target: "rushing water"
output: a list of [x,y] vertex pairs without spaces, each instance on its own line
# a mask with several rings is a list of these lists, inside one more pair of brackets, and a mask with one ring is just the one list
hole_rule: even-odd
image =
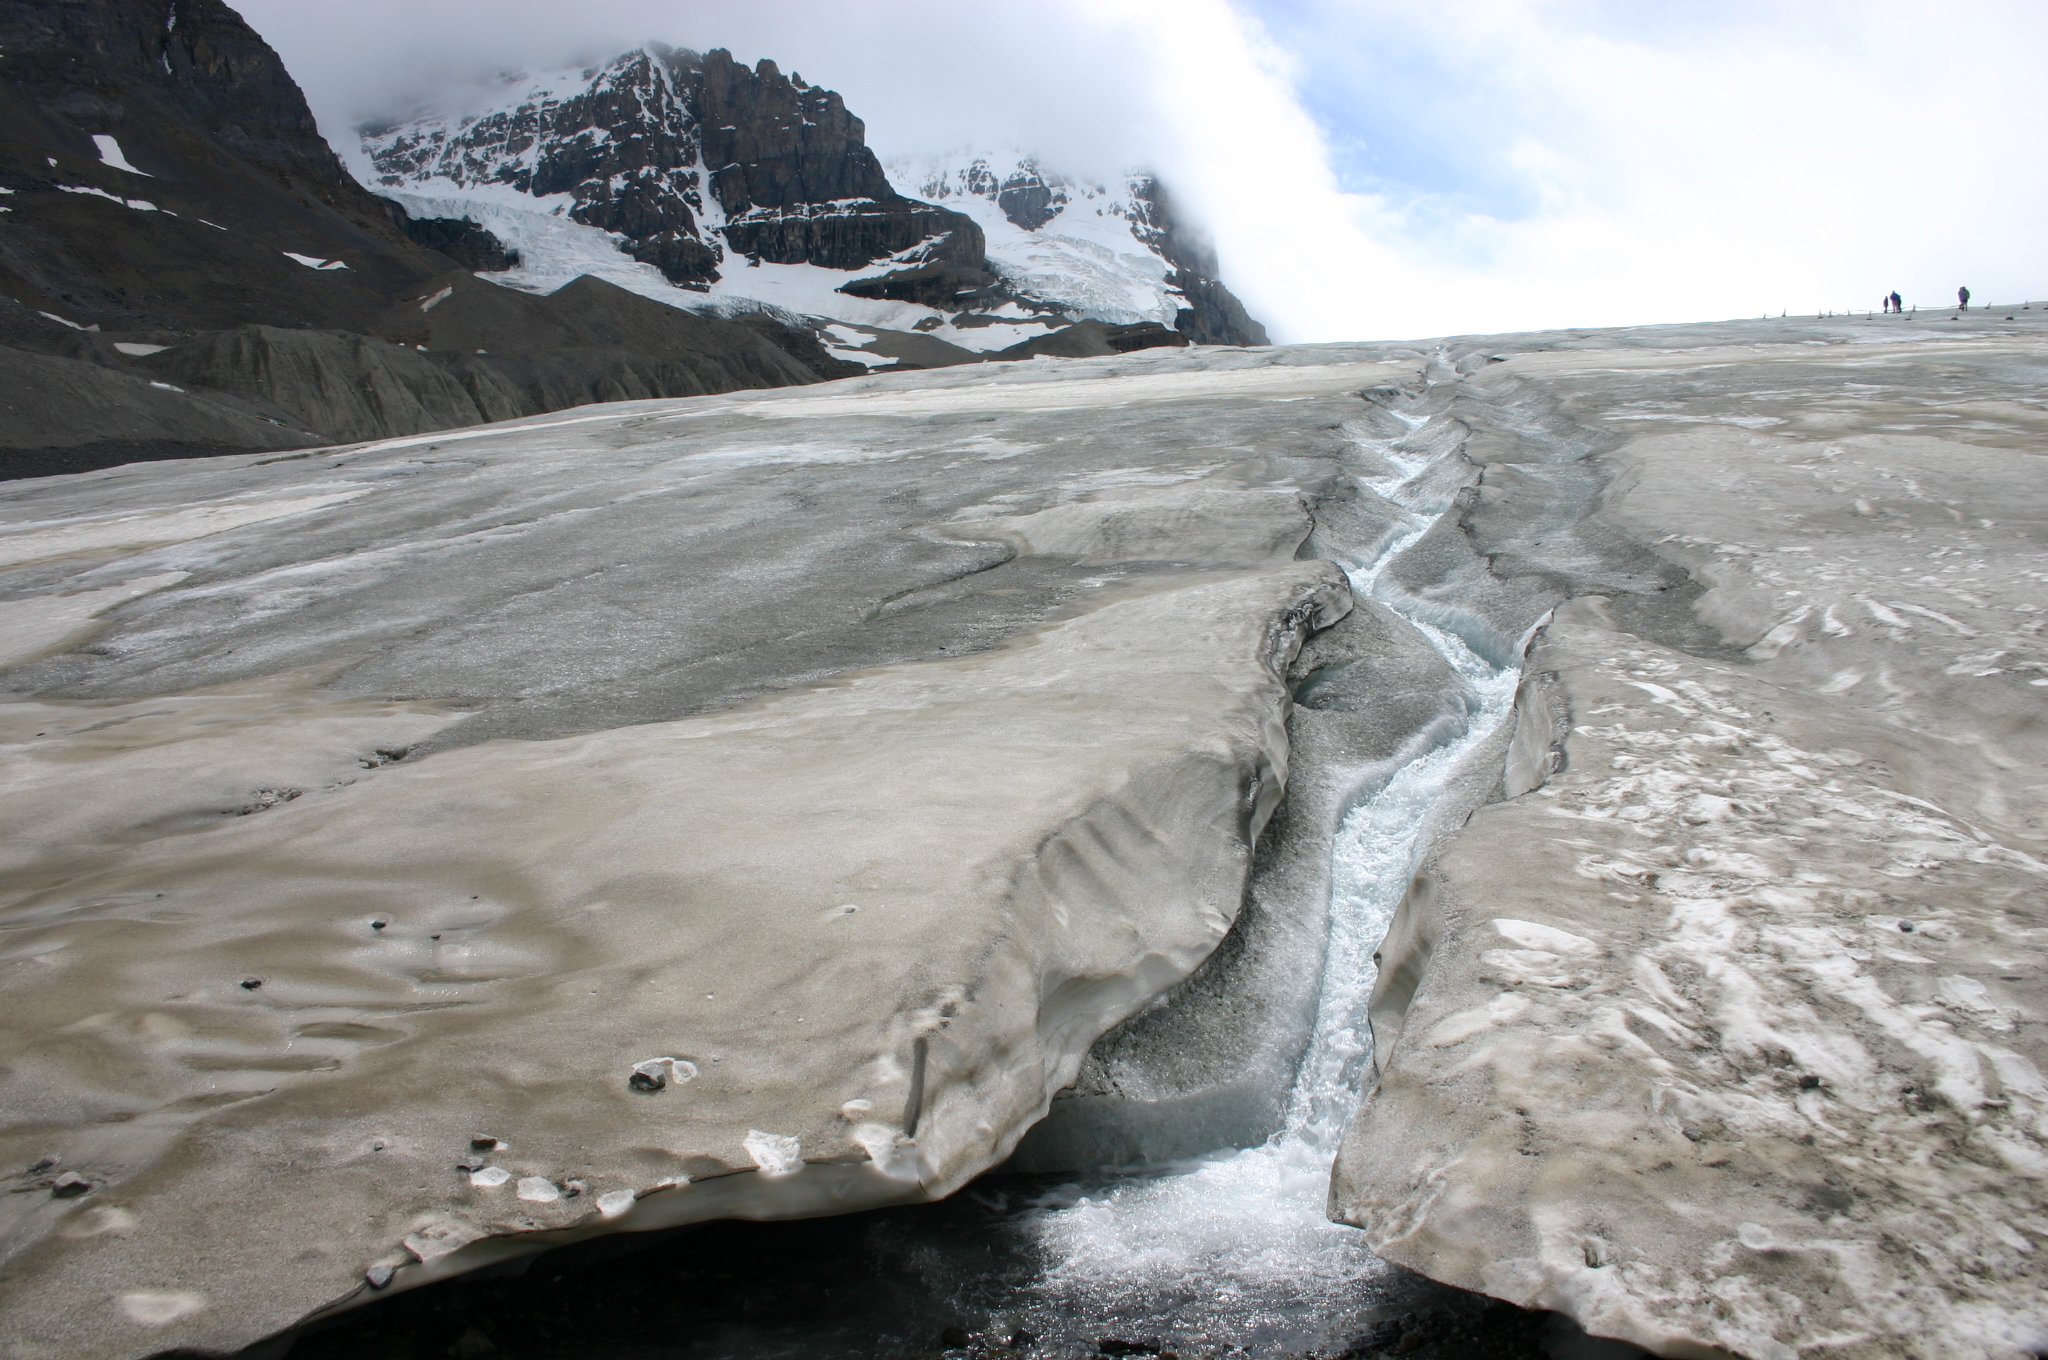
[[1098,1334],[1107,1322],[1196,1344],[1229,1342],[1252,1353],[1290,1351],[1358,1329],[1383,1300],[1372,1284],[1387,1268],[1362,1246],[1358,1232],[1325,1217],[1330,1167],[1371,1063],[1366,1010],[1376,978],[1375,952],[1412,877],[1422,829],[1458,764],[1506,718],[1519,674],[1490,664],[1455,634],[1422,618],[1418,605],[1380,579],[1383,569],[1448,509],[1448,499],[1430,485],[1431,459],[1405,457],[1384,447],[1374,450],[1394,471],[1367,484],[1411,513],[1412,523],[1372,562],[1351,571],[1352,587],[1399,612],[1448,661],[1464,687],[1469,720],[1463,735],[1401,768],[1346,816],[1334,844],[1330,930],[1314,1029],[1281,1129],[1260,1146],[1220,1152],[1195,1163],[1043,1196],[1022,1222],[1041,1253],[1043,1275],[1031,1288],[1030,1324],[1055,1339],[1067,1332]]

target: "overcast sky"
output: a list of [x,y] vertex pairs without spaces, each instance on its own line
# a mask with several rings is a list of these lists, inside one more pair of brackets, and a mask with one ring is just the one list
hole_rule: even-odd
[[2037,147],[2048,122],[2048,5],[2035,0],[1398,0],[580,0],[230,0],[280,51],[338,150],[353,152],[352,126],[429,102],[461,101],[495,70],[551,68],[604,57],[646,40],[770,59],[844,95],[882,155],[1008,143],[1034,148],[1050,163],[1097,174],[1123,164],[1155,166],[1217,241],[1226,281],[1281,340],[1403,337],[1869,308],[1894,286],[1913,303],[1952,302],[1958,283],[1987,301],[2048,296],[2048,185]]

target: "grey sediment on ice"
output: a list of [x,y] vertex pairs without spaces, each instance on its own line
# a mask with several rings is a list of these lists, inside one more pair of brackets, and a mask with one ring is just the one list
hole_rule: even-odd
[[[1672,1354],[2019,1355],[2048,1318],[2029,1258],[2046,1232],[2034,983],[2039,884],[2041,415],[2024,400],[2048,345],[2023,325],[1961,333],[1753,324],[1387,345],[1191,351],[857,379],[807,389],[635,403],[320,453],[142,466],[13,485],[1,505],[8,607],[43,631],[8,672],[8,946],[5,1156],[28,1172],[7,1200],[5,1309],[20,1357],[236,1347],[327,1307],[582,1235],[720,1218],[797,1216],[945,1194],[1011,1154],[1045,1168],[1183,1156],[1272,1134],[1313,1040],[1334,836],[1361,799],[1460,730],[1472,744],[1424,827],[1420,870],[1382,950],[1368,1088],[1337,1160],[1330,1208],[1385,1258]],[[1479,729],[1448,664],[1407,619],[1440,626],[1495,668],[1528,664],[1510,723]]]
[[[13,1013],[43,1018],[11,1053],[6,1157],[39,1169],[13,1197],[8,1302],[24,1354],[145,1354],[173,1345],[232,1348],[333,1305],[597,1231],[829,1212],[945,1194],[1005,1157],[1102,1032],[1200,965],[1236,916],[1253,844],[1285,784],[1287,671],[1302,640],[1351,608],[1338,568],[1294,558],[1333,446],[1325,406],[1413,366],[1246,353],[1177,366],[1113,361],[966,379],[860,379],[774,406],[754,395],[656,403],[321,454],[148,465],[19,485],[10,496],[19,595],[100,604],[96,638],[8,673],[19,702],[3,707],[24,760],[10,789]],[[94,1183],[75,1203],[35,1189],[59,1168]],[[107,582],[141,596],[66,596]]]

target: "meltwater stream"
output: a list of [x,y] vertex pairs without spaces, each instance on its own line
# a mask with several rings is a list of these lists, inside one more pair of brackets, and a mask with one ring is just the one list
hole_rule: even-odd
[[1408,621],[1449,663],[1464,688],[1469,718],[1463,734],[1402,767],[1346,815],[1335,840],[1329,932],[1313,1036],[1296,1078],[1282,1128],[1265,1143],[1157,1171],[1044,1195],[1023,1218],[1043,1271],[1024,1314],[1031,1329],[1050,1341],[1082,1342],[1114,1330],[1163,1336],[1198,1352],[1227,1345],[1247,1355],[1293,1353],[1359,1331],[1382,1299],[1371,1283],[1390,1271],[1363,1246],[1359,1232],[1325,1217],[1330,1169],[1371,1062],[1366,1014],[1377,973],[1374,956],[1413,875],[1424,826],[1460,762],[1495,730],[1511,709],[1520,673],[1491,664],[1456,634],[1420,616],[1427,608],[1381,578],[1385,568],[1449,509],[1449,498],[1429,477],[1437,460],[1377,445],[1370,449],[1393,469],[1364,483],[1408,512],[1412,522],[1371,562],[1349,572],[1355,594],[1375,598]]

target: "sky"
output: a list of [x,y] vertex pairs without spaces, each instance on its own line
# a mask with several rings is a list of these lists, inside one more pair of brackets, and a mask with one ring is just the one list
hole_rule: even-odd
[[2036,146],[2048,119],[2048,5],[2031,0],[1093,0],[581,0],[230,0],[285,58],[336,150],[352,155],[355,125],[477,98],[495,72],[597,61],[646,40],[767,59],[844,95],[882,156],[1014,145],[1073,175],[1153,168],[1216,243],[1224,279],[1281,342],[1378,339],[1872,309],[1894,287],[1912,304],[1950,303],[1962,283],[1980,300],[2048,299],[2048,187]]

